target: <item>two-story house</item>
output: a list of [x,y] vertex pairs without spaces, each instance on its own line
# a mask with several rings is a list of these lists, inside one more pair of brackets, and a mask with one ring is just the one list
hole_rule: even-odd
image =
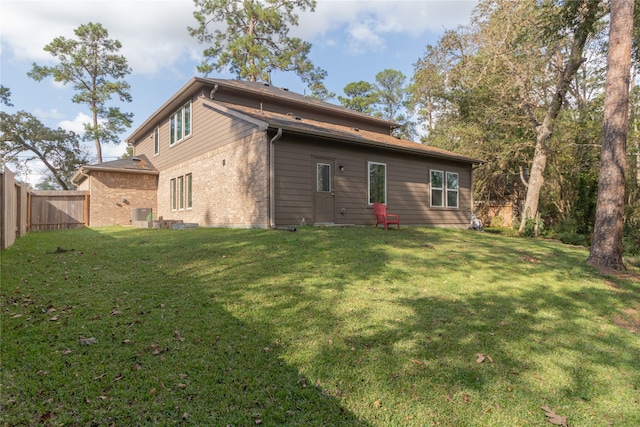
[[[135,157],[81,168],[72,180],[78,187],[91,191],[91,226],[129,223],[131,207],[151,207],[155,215],[210,227],[264,227],[306,224],[336,224],[375,225],[372,203],[385,202],[389,210],[400,215],[403,225],[424,225],[454,227],[467,227],[473,207],[473,167],[481,161],[441,149],[397,138],[391,135],[396,123],[366,115],[263,83],[203,78],[193,78],[127,138]],[[102,211],[92,209],[96,202]]]

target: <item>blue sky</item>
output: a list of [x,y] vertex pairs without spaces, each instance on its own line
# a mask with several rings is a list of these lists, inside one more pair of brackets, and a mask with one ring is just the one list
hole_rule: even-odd
[[[205,47],[189,36],[186,28],[196,24],[192,14],[196,7],[191,0],[3,0],[0,4],[0,83],[11,89],[13,108],[1,107],[8,111],[24,110],[33,113],[48,126],[81,132],[83,123],[89,120],[86,106],[72,103],[73,89],[54,83],[51,78],[38,83],[26,75],[34,62],[40,65],[54,65],[53,58],[42,49],[57,36],[72,38],[77,27],[88,22],[100,22],[109,32],[109,37],[120,41],[123,45],[121,52],[128,60],[133,72],[127,79],[134,102],[118,104],[123,111],[135,113],[133,127],[122,135],[122,141],[151,114],[192,77],[199,76],[195,68],[201,61],[201,53]],[[426,45],[435,43],[444,30],[467,24],[476,0],[371,0],[367,1],[335,0],[318,0],[315,12],[299,13],[299,26],[291,29],[291,34],[312,43],[310,58],[314,64],[329,72],[325,84],[330,91],[342,96],[345,84],[360,80],[374,82],[376,73],[385,69],[401,70],[410,79],[413,74],[413,65],[422,55]],[[273,84],[304,94],[305,86],[293,73],[273,75]],[[125,144],[103,146],[104,161],[113,160],[125,151]],[[37,183],[43,171],[42,166],[33,163],[30,174],[19,178],[33,184]],[[217,78],[235,78],[232,74],[210,74]]]

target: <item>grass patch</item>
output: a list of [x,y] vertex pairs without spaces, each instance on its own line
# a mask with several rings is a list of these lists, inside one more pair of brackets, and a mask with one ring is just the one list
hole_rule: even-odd
[[[205,425],[486,426],[548,426],[542,406],[547,406],[576,426],[640,426],[639,396],[640,380],[640,287],[637,263],[624,275],[604,275],[586,265],[586,250],[550,242],[459,230],[416,228],[388,231],[370,228],[301,228],[295,233],[266,230],[149,230],[125,228],[86,229],[28,234],[3,253],[0,294],[2,329],[0,422],[7,425]],[[94,345],[80,345],[79,338],[97,338]]]

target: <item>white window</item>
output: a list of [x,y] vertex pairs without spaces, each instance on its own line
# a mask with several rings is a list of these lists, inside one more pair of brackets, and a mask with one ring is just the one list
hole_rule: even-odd
[[430,175],[431,201],[431,207],[444,207],[443,186],[444,188],[444,175],[442,171],[435,170],[431,170]]
[[458,173],[446,172],[447,203],[447,207],[452,208],[458,208]]
[[458,173],[449,172],[445,172],[437,170],[430,170],[430,177],[431,201],[431,207],[439,207],[458,208],[459,182],[459,178]]
[[191,100],[170,117],[170,145],[174,145],[175,143],[179,142],[191,134],[191,126],[192,128],[191,119]]
[[386,164],[373,162],[368,162],[368,197],[369,205],[378,202],[386,204]]
[[174,210],[173,211],[177,210],[177,181],[175,178],[170,180],[170,190],[171,210]]
[[181,176],[177,178],[177,183],[178,201],[178,205],[180,210],[184,210],[185,203],[184,196],[184,176]]
[[192,195],[192,174],[190,173],[170,180],[170,196],[171,210],[174,211],[188,209],[192,209],[193,204]]
[[159,153],[159,147],[160,143],[159,138],[159,127],[156,127],[154,130],[154,136],[153,134],[154,142],[154,155],[158,155]]
[[185,176],[186,182],[185,181],[186,188],[186,208],[188,209],[192,209],[192,174],[188,174]]

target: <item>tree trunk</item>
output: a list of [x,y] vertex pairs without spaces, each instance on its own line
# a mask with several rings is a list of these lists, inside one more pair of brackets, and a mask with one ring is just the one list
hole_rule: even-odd
[[544,181],[544,172],[546,165],[548,146],[548,141],[553,132],[554,123],[562,108],[563,102],[571,82],[579,68],[584,61],[582,54],[591,30],[593,22],[598,14],[599,2],[595,1],[586,1],[584,5],[586,11],[579,26],[574,30],[574,35],[566,65],[559,72],[555,90],[554,97],[548,106],[542,123],[537,122],[527,95],[526,86],[521,78],[517,74],[516,77],[525,109],[536,129],[536,144],[533,162],[531,168],[531,177],[528,184],[524,208],[521,214],[521,223],[518,232],[523,233],[528,218],[537,218],[539,199]]
[[536,218],[538,213],[538,206],[542,187],[544,183],[544,171],[546,167],[547,157],[547,142],[553,132],[550,126],[551,119],[545,118],[545,122],[538,127],[537,132],[535,151],[529,178],[527,185],[527,190],[524,208],[521,214],[522,218],[519,230],[520,234],[524,231],[527,220],[532,218]]
[[625,269],[622,256],[622,246],[625,182],[625,174],[627,166],[626,151],[626,143],[628,128],[629,92],[634,0],[611,0],[611,14],[604,109],[603,140],[601,155],[598,194],[593,241],[587,262],[591,265],[619,270]]

